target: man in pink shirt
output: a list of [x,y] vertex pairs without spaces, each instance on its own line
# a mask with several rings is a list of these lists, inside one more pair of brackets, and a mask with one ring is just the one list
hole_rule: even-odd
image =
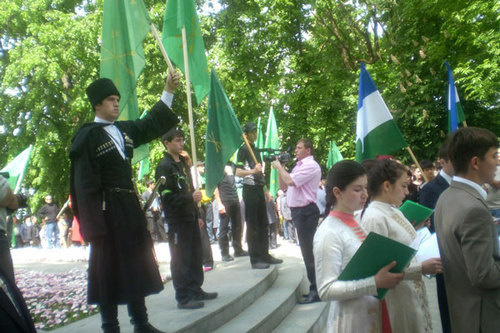
[[316,283],[313,250],[313,239],[317,227],[320,214],[319,210],[316,204],[316,196],[317,188],[321,178],[321,169],[318,163],[314,159],[312,155],[313,150],[312,141],[308,139],[302,139],[297,142],[295,153],[298,161],[291,173],[288,173],[278,160],[273,161],[272,165],[279,173],[280,188],[287,189],[287,203],[291,210],[292,214],[292,221],[296,227],[302,254],[306,268],[308,278],[310,282],[310,291],[306,298],[300,303],[303,304],[311,303],[320,301],[316,287]]

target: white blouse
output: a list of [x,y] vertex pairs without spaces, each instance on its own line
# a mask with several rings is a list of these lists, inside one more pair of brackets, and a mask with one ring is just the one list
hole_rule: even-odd
[[380,332],[382,327],[381,320],[381,302],[376,298],[377,292],[374,276],[359,280],[351,281],[339,281],[338,277],[362,243],[352,230],[338,218],[329,215],[319,226],[314,236],[314,253],[317,285],[319,296],[324,301],[330,301],[330,307],[327,325],[327,332]]
[[[414,257],[405,271],[405,278],[393,289],[388,291],[385,298],[391,323],[392,332],[406,332],[411,333],[432,332],[432,326],[425,286],[422,280],[422,265]],[[413,226],[398,209],[391,205],[380,201],[372,201],[365,211],[361,219],[362,226],[369,232],[374,232],[409,246],[415,238],[417,234]]]

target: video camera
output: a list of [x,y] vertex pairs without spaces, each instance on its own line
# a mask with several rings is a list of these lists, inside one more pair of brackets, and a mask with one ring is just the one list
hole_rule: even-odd
[[278,159],[280,163],[285,164],[291,162],[293,158],[292,159],[291,151],[294,149],[291,147],[285,151],[281,151],[280,149],[275,149],[269,148],[259,149],[259,152],[267,152],[268,154],[264,156],[264,161],[269,162],[276,161],[274,160]]

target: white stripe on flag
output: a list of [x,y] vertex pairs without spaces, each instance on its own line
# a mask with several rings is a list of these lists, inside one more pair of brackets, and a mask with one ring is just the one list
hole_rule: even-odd
[[363,106],[358,110],[357,114],[356,135],[357,133],[356,142],[359,138],[363,142],[364,138],[368,135],[368,133],[377,127],[386,122],[393,119],[385,103],[378,90],[363,98]]

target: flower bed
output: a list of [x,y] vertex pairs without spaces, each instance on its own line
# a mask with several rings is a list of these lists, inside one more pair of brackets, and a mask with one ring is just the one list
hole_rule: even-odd
[[68,324],[72,322],[89,316],[98,312],[97,305],[87,305],[87,272],[77,269],[73,269],[67,272],[53,274],[20,269],[16,269],[16,282],[24,297],[37,329],[41,329],[48,330]]
[[[87,305],[87,272],[80,269],[72,269],[66,272],[60,273],[47,273],[22,269],[15,269],[16,283],[23,295],[35,324],[36,329],[51,330],[68,324],[75,321],[85,318],[98,312],[97,305]],[[163,283],[167,282],[167,277],[165,274],[162,278]]]

